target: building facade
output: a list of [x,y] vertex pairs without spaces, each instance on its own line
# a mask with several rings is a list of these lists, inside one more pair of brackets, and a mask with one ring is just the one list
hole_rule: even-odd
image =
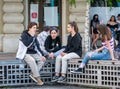
[[[15,53],[17,50],[19,37],[23,30],[27,29],[27,25],[30,21],[34,21],[36,19],[31,20],[31,15],[32,9],[35,7],[31,8],[31,4],[35,4],[34,3],[30,3],[30,0],[0,0],[0,52],[8,53]],[[67,23],[71,21],[76,21],[78,25],[80,34],[81,34],[83,39],[82,41],[83,52],[88,51],[90,47],[89,48],[90,43],[89,32],[89,4],[85,1],[87,0],[76,0],[76,7],[70,5],[70,1],[68,0],[59,0],[61,4],[59,4],[58,9],[59,7],[59,12],[60,12],[56,18],[60,17],[58,21],[57,19],[55,24],[61,29],[60,34],[62,37],[62,44],[65,45],[67,40],[67,36],[68,34],[66,30],[67,26]],[[39,12],[38,20],[39,25],[40,29],[42,28],[44,24],[49,24],[49,20],[47,23],[43,23],[45,22],[40,19],[43,18],[43,15],[44,15],[44,18],[48,16],[49,15],[45,14],[45,9],[43,14],[41,15],[39,11],[38,14]],[[40,1],[46,1],[46,3],[48,3],[53,1],[55,0],[37,0]],[[39,8],[42,2],[38,2],[38,10],[43,10]],[[37,13],[32,13],[33,18],[36,18],[36,14]],[[50,10],[50,8],[46,8],[46,13],[48,13],[49,14],[47,10]],[[57,5],[54,9],[55,11],[56,9]],[[57,22],[60,24],[56,24]],[[44,5],[46,4],[44,3],[43,3]],[[40,22],[41,20],[41,23],[39,23]],[[35,0],[31,0],[33,1]],[[34,10],[32,11],[34,12]],[[42,26],[41,24],[42,22]],[[59,22],[60,20],[60,23]]]

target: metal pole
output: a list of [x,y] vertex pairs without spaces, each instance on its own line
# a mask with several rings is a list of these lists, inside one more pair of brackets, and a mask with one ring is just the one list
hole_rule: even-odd
[[25,29],[27,29],[28,21],[28,15],[29,17],[28,12],[28,0],[24,0],[25,4]]

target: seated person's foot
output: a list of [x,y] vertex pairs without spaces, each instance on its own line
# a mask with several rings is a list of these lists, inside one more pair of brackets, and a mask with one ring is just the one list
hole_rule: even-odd
[[95,49],[98,49],[97,45],[96,47],[95,45]]
[[29,76],[33,81],[37,83],[38,82],[34,76],[35,75],[31,74]]
[[35,77],[35,78],[37,81],[37,85],[43,85],[44,84],[42,80],[38,77]]
[[93,47],[90,47],[90,50],[93,50]]
[[65,76],[61,76],[58,80],[59,83],[66,82],[67,78]]
[[59,76],[54,76],[51,82],[57,82],[59,78]]
[[97,46],[93,46],[93,49],[96,50],[97,48]]
[[83,68],[79,68],[73,71],[70,72],[72,73],[83,73]]

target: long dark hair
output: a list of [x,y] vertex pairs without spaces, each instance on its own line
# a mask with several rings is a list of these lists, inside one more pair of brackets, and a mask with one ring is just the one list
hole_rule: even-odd
[[98,14],[94,14],[93,19],[93,21],[98,22],[99,22],[99,21],[98,17],[97,19],[95,18],[96,16],[99,17]]
[[110,40],[112,38],[112,34],[109,28],[104,24],[100,24],[100,26],[99,24],[97,28],[98,30],[102,36],[101,41],[102,39],[102,43],[103,42]]
[[113,16],[114,18],[114,22],[116,22],[116,19],[114,15],[111,16],[109,21],[113,20],[112,19]]
[[78,32],[78,27],[76,22],[75,21],[67,23],[71,25],[71,27],[74,27],[74,31],[77,32]]

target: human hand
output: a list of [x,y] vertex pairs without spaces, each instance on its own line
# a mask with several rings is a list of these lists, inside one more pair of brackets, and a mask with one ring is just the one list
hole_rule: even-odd
[[93,51],[95,52],[99,53],[98,52],[97,48],[96,50]]
[[91,52],[87,55],[90,57],[92,56],[93,52]]
[[67,53],[62,52],[61,55],[62,56],[66,55]]
[[49,57],[53,59],[54,57],[54,53],[52,51],[49,55]]
[[117,31],[119,29],[115,28],[114,31]]
[[42,60],[44,63],[46,60],[46,59],[43,55]]
[[112,61],[117,61],[119,59],[114,59],[116,58],[112,59]]
[[32,36],[35,36],[36,32],[34,31],[30,31],[29,29],[28,33]]

